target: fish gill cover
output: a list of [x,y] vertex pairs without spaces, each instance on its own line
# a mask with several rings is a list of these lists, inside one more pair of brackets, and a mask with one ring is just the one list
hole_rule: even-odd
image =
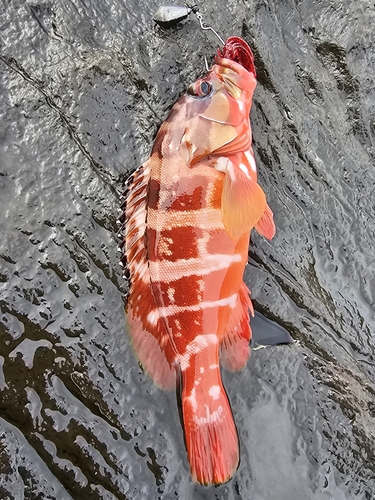
[[234,36],[227,39],[223,48],[217,50],[217,58],[225,58],[230,59],[240,64],[247,70],[253,73],[256,78],[256,71],[254,61],[254,56],[250,47],[244,39]]

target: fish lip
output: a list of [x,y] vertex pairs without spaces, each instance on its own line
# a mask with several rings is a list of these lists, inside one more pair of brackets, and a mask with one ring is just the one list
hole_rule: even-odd
[[[256,78],[253,72],[249,71],[240,64],[230,59],[224,58],[217,58],[215,65],[211,68],[222,81],[226,76],[220,69],[223,68],[227,68],[233,71],[237,77],[236,82],[230,78],[230,74],[226,78],[230,79],[231,83],[242,90],[249,91],[253,90],[256,85]],[[240,81],[238,81],[238,76],[239,78]]]

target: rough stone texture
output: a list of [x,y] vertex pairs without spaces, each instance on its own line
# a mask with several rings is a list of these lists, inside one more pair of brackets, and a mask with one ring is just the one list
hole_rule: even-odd
[[374,332],[375,208],[374,138],[375,134],[375,52],[373,40],[375,17],[373,2],[362,0],[229,1],[202,2],[202,13],[222,36],[243,35],[255,51],[259,80],[252,113],[254,144],[262,184],[275,214],[278,235],[269,243],[254,234],[246,276],[257,309],[289,330],[298,344],[256,351],[243,373],[224,376],[241,438],[241,464],[232,482],[212,490],[191,484],[175,395],[161,392],[141,373],[125,333],[123,303],[126,287],[116,253],[116,211],[123,178],[148,156],[156,131],[179,95],[204,71],[204,55],[210,57],[216,51],[216,39],[200,30],[194,17],[167,31],[153,25],[152,17],[160,2],[140,0],[6,1],[0,20],[0,495],[3,499],[187,499],[317,500],[372,499],[375,486],[374,432],[375,402]]

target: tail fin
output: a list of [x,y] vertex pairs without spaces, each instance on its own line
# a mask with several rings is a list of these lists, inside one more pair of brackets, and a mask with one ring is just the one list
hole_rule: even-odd
[[238,466],[239,454],[238,437],[227,395],[220,379],[218,367],[219,379],[217,385],[206,386],[204,376],[200,379],[199,384],[186,384],[186,372],[182,372],[183,391],[182,396],[182,406],[186,445],[191,472],[193,480],[205,485],[219,484],[227,481],[231,478]]

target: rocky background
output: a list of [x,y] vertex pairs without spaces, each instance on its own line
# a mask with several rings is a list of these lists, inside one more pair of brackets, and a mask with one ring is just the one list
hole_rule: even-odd
[[123,179],[148,157],[156,131],[181,93],[204,71],[204,55],[212,60],[218,40],[200,29],[194,16],[169,31],[154,25],[151,19],[159,4],[157,0],[56,0],[44,1],[15,0],[4,2],[0,21],[0,499],[139,499],[371,500],[375,489],[374,231],[375,227],[375,88],[374,3],[367,0],[242,0],[208,0],[200,5],[203,16],[223,36],[242,35],[254,49],[259,82],[251,115],[259,177],[275,215],[277,235],[270,243],[254,234],[245,278],[258,311],[288,329],[296,344],[257,350],[241,374],[223,374],[240,435],[242,460],[233,481],[212,489],[191,484],[175,395],[159,391],[143,374],[134,357],[125,332],[123,305],[127,288],[117,257],[116,219]]

